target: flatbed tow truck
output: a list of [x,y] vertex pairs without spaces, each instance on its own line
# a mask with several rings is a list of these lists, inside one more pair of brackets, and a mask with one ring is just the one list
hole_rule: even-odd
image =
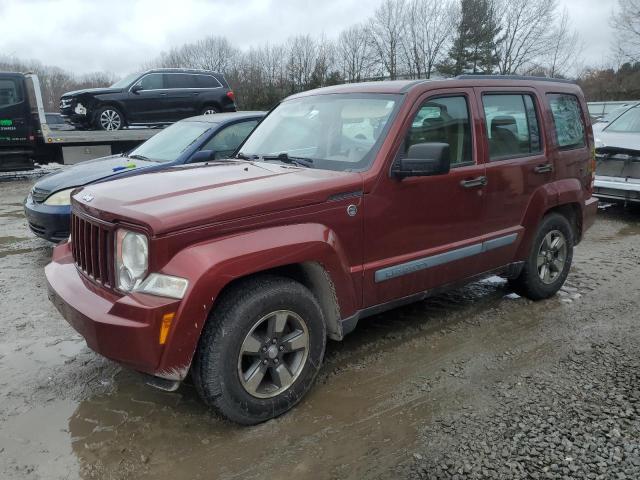
[[81,130],[57,131],[50,128],[46,121],[39,80],[36,74],[24,73],[0,72],[0,172],[34,169],[35,164],[58,163],[70,164],[127,151],[147,140],[161,130],[156,128],[135,128],[112,131],[85,131]]

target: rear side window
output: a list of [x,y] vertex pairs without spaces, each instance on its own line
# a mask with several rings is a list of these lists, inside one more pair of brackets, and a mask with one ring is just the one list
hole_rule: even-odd
[[449,144],[452,168],[466,164],[473,163],[472,148],[472,138],[469,111],[466,98],[462,96],[453,96],[429,99],[423,104],[412,120],[405,142],[404,154],[412,145],[422,143],[445,143]]
[[640,107],[635,107],[628,110],[610,124],[606,129],[607,132],[636,133],[640,133]]
[[486,129],[489,146],[490,159],[494,160],[520,156],[525,156],[541,152],[540,130],[532,96],[525,94],[486,94],[482,96],[484,109]]
[[221,86],[220,82],[216,78],[211,75],[205,75],[199,74],[193,76],[195,80],[195,88],[216,88]]
[[562,149],[567,149],[580,148],[586,146],[585,133],[585,129],[579,101],[574,95],[566,94],[549,94],[547,95],[552,113],[558,145]]
[[0,108],[16,104],[22,102],[24,99],[22,89],[19,83],[14,79],[8,78],[10,79],[0,79]]
[[197,86],[195,76],[196,75],[172,73],[170,74],[166,74],[166,80],[167,88],[196,88]]

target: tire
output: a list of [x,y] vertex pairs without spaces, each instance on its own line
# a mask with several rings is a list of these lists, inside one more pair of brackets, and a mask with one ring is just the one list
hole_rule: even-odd
[[125,125],[125,121],[124,117],[118,108],[111,106],[105,106],[98,109],[96,113],[94,122],[96,129],[108,131],[121,130]]
[[510,282],[516,292],[532,300],[539,300],[548,298],[556,294],[565,281],[570,269],[573,256],[574,238],[573,229],[565,216],[556,213],[552,213],[544,217],[536,233],[529,256],[526,260],[522,271],[518,277]]
[[220,113],[220,109],[215,106],[211,105],[209,106],[205,106],[201,111],[201,115],[209,115],[213,114]]
[[[285,278],[269,275],[265,275],[246,280],[236,285],[221,298],[217,307],[212,311],[201,335],[194,359],[192,377],[197,391],[206,404],[231,421],[245,425],[253,425],[281,415],[297,404],[311,387],[322,363],[326,344],[326,328],[320,306],[311,292],[301,284]],[[269,329],[282,330],[274,335],[269,335]],[[284,331],[278,325],[285,326]]]

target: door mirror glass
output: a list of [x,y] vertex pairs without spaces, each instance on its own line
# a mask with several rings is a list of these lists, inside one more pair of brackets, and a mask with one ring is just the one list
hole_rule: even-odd
[[445,174],[449,172],[450,168],[450,149],[449,144],[443,143],[418,143],[410,146],[408,150],[406,158],[400,158],[395,162],[391,173],[395,178],[402,179],[406,177],[419,176],[429,176]]

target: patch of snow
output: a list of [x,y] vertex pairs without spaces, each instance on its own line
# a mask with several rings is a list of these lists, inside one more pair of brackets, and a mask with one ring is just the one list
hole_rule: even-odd
[[507,279],[497,276],[498,275],[494,275],[480,281],[480,283],[484,284],[493,285],[503,285],[507,283]]
[[517,299],[521,298],[521,296],[513,292],[504,296],[504,298],[511,299]]

